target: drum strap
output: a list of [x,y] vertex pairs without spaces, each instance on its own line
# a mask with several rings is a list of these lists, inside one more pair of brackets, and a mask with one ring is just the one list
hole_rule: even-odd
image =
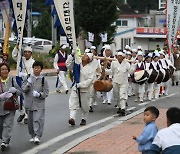
[[165,61],[167,68],[168,66],[168,64],[166,60]]

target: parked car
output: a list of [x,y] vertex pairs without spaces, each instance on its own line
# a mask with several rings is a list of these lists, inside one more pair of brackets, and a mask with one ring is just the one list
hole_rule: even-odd
[[23,39],[23,43],[30,44],[34,47],[34,51],[41,52],[49,53],[49,52],[52,48],[52,41],[46,39],[34,38],[35,37],[31,38],[28,38],[24,37]]

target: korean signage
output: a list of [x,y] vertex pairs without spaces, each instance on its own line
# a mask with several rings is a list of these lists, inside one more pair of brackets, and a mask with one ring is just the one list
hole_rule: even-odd
[[54,0],[54,4],[60,20],[62,26],[65,32],[67,37],[70,44],[73,49],[76,49],[76,41],[75,30],[74,21],[73,0]]
[[167,29],[166,28],[162,28],[148,27],[140,27],[136,28],[136,33],[139,34],[145,34],[152,35],[150,34],[155,35],[166,35],[167,31]]

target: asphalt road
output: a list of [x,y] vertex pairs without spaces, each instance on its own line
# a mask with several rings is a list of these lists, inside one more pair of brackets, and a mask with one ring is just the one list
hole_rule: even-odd
[[[19,154],[27,151],[31,153],[38,153],[47,154],[51,153],[64,145],[77,138],[84,135],[89,133],[106,125],[118,119],[112,116],[116,114],[117,109],[114,107],[115,103],[113,102],[111,105],[103,104],[100,95],[98,97],[98,106],[94,106],[94,112],[90,114],[87,122],[87,126],[83,127],[79,127],[80,119],[80,113],[78,113],[76,122],[76,126],[74,127],[69,126],[68,121],[69,116],[68,103],[69,94],[60,94],[55,92],[55,83],[56,77],[47,77],[50,89],[50,94],[46,101],[45,125],[43,137],[41,138],[41,142],[40,146],[44,146],[43,148],[35,145],[29,142],[30,137],[27,126],[26,124],[16,122],[19,113],[17,112],[15,117],[14,126],[10,147],[2,153],[9,154]],[[174,106],[180,107],[180,86],[170,87],[170,95],[167,97],[162,97],[158,100],[154,101],[150,103],[148,102],[140,105],[134,102],[134,97],[130,97],[128,100],[128,108],[135,107],[137,111],[142,108],[150,105],[154,105],[158,107],[164,108],[168,108]],[[28,151],[31,149],[35,149],[38,151]],[[104,121],[98,121],[104,119]],[[57,140],[51,140],[55,138]],[[59,141],[57,138],[59,137]],[[70,82],[69,83],[70,86]]]

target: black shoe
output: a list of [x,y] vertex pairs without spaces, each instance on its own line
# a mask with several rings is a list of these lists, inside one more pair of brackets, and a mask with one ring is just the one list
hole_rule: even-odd
[[93,109],[91,105],[90,108],[89,112],[93,112]]
[[117,112],[117,114],[120,114],[121,112],[121,108],[119,108]]
[[68,94],[69,90],[65,90],[67,91],[64,93]]
[[28,119],[26,117],[24,120],[24,124],[28,124]]
[[173,81],[172,84],[173,87],[175,85]]
[[23,118],[24,120],[25,114],[24,114],[22,115],[21,115],[18,117],[17,122],[22,122]]
[[80,125],[82,126],[86,125],[86,120],[82,119]]
[[179,82],[176,82],[176,86],[178,86]]
[[69,119],[68,123],[73,126],[75,125],[75,120],[71,118],[72,119]]
[[119,115],[120,116],[125,116],[126,113],[124,109],[122,109]]
[[126,107],[128,107],[128,103],[126,101]]

